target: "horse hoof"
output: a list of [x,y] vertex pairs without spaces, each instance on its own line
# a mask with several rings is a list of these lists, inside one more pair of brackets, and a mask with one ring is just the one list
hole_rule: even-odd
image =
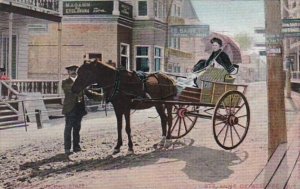
[[119,153],[120,151],[120,149],[114,149],[113,154],[114,155]]
[[165,144],[167,139],[166,138],[164,135],[161,140],[156,146],[158,149],[161,148],[163,148]]
[[166,149],[167,149],[173,145],[172,140],[168,139],[165,141],[163,148],[164,147]]
[[130,150],[130,148],[127,153],[127,155],[133,155],[134,153],[133,149]]

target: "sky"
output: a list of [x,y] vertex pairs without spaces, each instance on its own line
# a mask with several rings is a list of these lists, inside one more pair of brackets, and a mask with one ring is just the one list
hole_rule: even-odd
[[193,5],[196,12],[202,24],[209,24],[211,31],[233,36],[239,33],[246,33],[251,36],[255,36],[254,31],[254,27],[265,27],[264,12],[264,0],[192,0]]

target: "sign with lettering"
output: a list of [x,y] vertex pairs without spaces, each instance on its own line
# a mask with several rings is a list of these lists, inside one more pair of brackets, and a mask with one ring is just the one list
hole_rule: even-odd
[[126,17],[131,18],[133,17],[132,10],[132,6],[126,3],[120,1],[119,3],[119,7],[120,15]]
[[100,14],[112,14],[113,8],[113,1],[64,1],[63,4],[63,15],[81,15]]
[[283,39],[282,35],[275,35],[270,34],[266,35],[266,46],[275,45],[277,45],[282,44],[282,39]]
[[300,20],[299,18],[297,19],[282,19],[282,32],[285,38],[286,37],[300,37]]
[[173,25],[171,26],[170,27],[170,32],[172,37],[206,37],[208,36],[210,32],[209,31],[209,25]]

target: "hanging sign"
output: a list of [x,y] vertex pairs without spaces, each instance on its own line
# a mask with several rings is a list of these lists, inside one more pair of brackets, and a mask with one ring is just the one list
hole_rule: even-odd
[[209,25],[172,25],[171,27],[170,25],[170,30],[172,38],[173,37],[207,37],[209,34]]
[[113,1],[63,1],[63,15],[81,15],[100,14],[112,14],[113,8]]
[[296,18],[298,19],[282,19],[282,33],[284,37],[300,37],[300,18]]

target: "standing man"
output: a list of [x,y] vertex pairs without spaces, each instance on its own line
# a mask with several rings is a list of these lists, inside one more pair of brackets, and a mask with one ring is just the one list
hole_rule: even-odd
[[[69,77],[62,81],[62,88],[64,92],[65,96],[62,113],[65,115],[65,121],[64,140],[64,144],[65,154],[68,155],[72,154],[71,149],[71,133],[73,129],[73,152],[77,152],[82,151],[80,144],[80,135],[81,123],[82,119],[87,113],[85,109],[84,95],[83,91],[78,94],[72,93],[71,88],[77,77],[77,72],[78,66],[74,65],[66,67]],[[95,100],[102,100],[102,94],[86,90],[85,93],[89,98],[95,97]]]

